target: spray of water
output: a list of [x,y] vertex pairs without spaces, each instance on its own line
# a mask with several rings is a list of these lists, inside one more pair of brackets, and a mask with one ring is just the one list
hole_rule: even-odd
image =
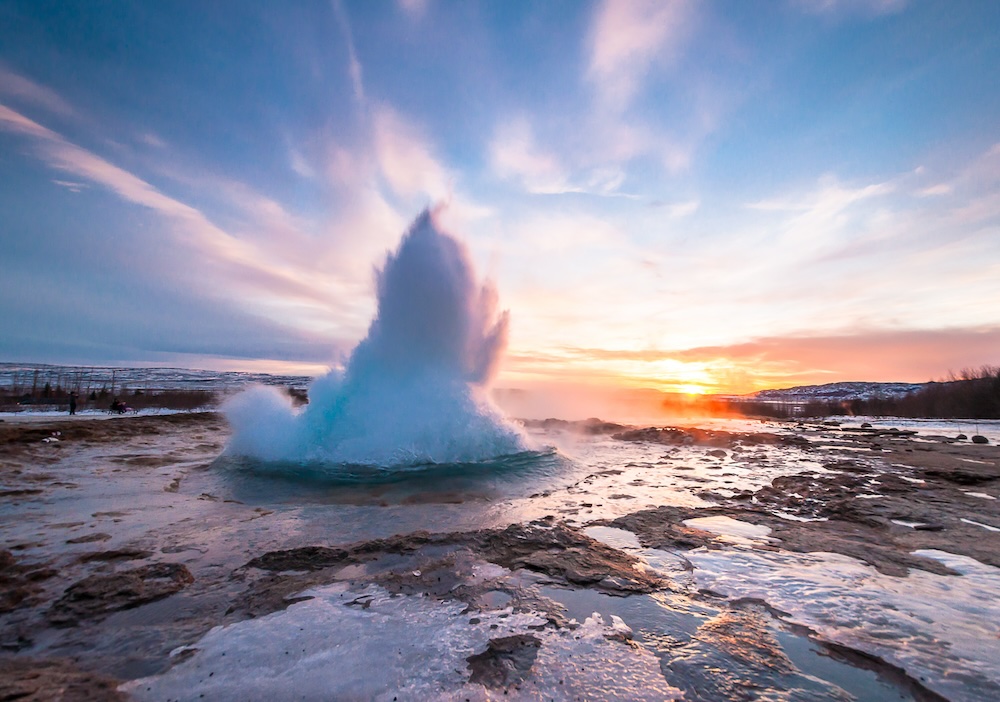
[[314,382],[309,391],[310,402],[301,410],[294,409],[288,396],[272,388],[255,387],[230,399],[223,408],[234,430],[228,453],[265,460],[403,467],[434,463],[474,462],[522,451],[527,447],[522,433],[503,418],[486,395],[507,342],[508,314],[497,312],[497,295],[492,285],[478,283],[466,247],[442,230],[435,211],[426,210],[414,221],[395,252],[389,254],[382,269],[376,273],[378,310],[365,338],[353,351],[343,371],[334,371]]

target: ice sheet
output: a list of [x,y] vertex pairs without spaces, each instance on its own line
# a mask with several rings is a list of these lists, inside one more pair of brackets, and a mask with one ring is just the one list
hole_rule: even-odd
[[686,555],[694,566],[697,585],[734,597],[758,598],[789,614],[792,620],[811,627],[824,638],[876,655],[906,670],[908,674],[953,701],[981,702],[986,699],[1000,699],[1000,654],[998,650],[998,624],[1000,620],[1000,570],[969,558],[936,551],[921,551],[916,554],[935,558],[962,575],[944,576],[913,569],[905,578],[884,575],[860,561],[842,555],[826,553],[798,554],[764,551],[695,549]]
[[[601,698],[607,700],[680,700],[680,693],[665,682],[656,657],[647,651],[607,637],[628,635],[620,620],[607,623],[596,613],[574,630],[540,629],[545,620],[537,616],[506,611],[470,615],[461,603],[442,602],[419,596],[393,596],[375,585],[354,593],[344,584],[310,590],[313,599],[290,606],[285,612],[214,629],[191,648],[195,654],[163,675],[137,680],[121,687],[139,700],[332,700],[417,700],[553,699]],[[469,682],[468,657],[486,650],[489,640],[528,632],[542,643],[529,673],[506,693]]]

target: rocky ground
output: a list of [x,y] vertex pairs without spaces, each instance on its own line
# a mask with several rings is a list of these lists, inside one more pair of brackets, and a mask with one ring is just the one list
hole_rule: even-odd
[[948,569],[937,561],[911,555],[914,550],[936,549],[968,556],[986,564],[1000,567],[1000,529],[984,528],[1000,524],[1000,500],[980,489],[1000,487],[1000,448],[947,437],[918,438],[893,432],[844,432],[825,425],[802,426],[794,436],[780,437],[765,433],[753,435],[693,430],[639,431],[616,435],[625,440],[657,440],[668,444],[697,443],[720,450],[739,450],[748,445],[764,443],[806,445],[815,450],[832,447],[838,449],[867,449],[866,458],[877,455],[878,461],[839,457],[822,462],[824,472],[808,472],[775,478],[770,485],[754,492],[745,491],[729,496],[712,491],[700,493],[713,506],[692,508],[666,506],[637,512],[606,523],[637,533],[642,544],[656,548],[690,548],[712,544],[713,535],[684,525],[684,520],[718,515],[768,527],[776,547],[799,552],[832,551],[856,558],[889,575],[905,576],[908,568],[918,568],[936,573],[948,573]]
[[[574,630],[590,606],[676,617],[659,626],[629,627],[616,616],[605,617],[602,639],[629,655],[651,655],[670,684],[651,696],[683,691],[687,699],[757,699],[762,691],[795,692],[788,699],[847,699],[811,674],[802,659],[791,660],[790,637],[797,637],[841,665],[876,672],[879,683],[865,683],[874,700],[884,684],[907,699],[946,699],[931,686],[880,656],[837,644],[791,623],[764,601],[734,599],[693,586],[687,552],[733,548],[732,538],[698,525],[704,517],[728,517],[765,529],[766,538],[744,540],[738,547],[752,551],[841,554],[871,565],[883,575],[904,579],[913,570],[961,578],[942,561],[915,553],[935,549],[1000,566],[1000,448],[968,441],[816,424],[753,432],[668,428],[639,430],[589,422],[583,432],[641,444],[700,451],[700,460],[729,460],[751,451],[789,448],[812,455],[815,468],[777,477],[752,491],[709,488],[699,491],[700,505],[660,504],[589,521],[575,507],[500,526],[467,530],[410,530],[383,538],[349,542],[247,526],[267,523],[272,510],[199,490],[227,437],[227,427],[217,414],[207,413],[108,420],[0,423],[0,645],[0,699],[52,700],[152,698],[154,687],[116,689],[119,683],[197,664],[196,643],[213,626],[264,617],[308,599],[310,589],[340,584],[356,594],[346,605],[366,610],[377,592],[461,605],[470,626],[497,627],[480,649],[467,656],[466,683],[476,689],[528,696],[554,634]],[[121,509],[74,507],[88,491],[88,473],[139,480],[137,492],[113,497]],[[611,527],[635,534],[639,547],[671,555],[671,564],[651,567],[636,548],[618,548],[593,527]],[[531,613],[536,623],[505,631],[497,618]],[[443,492],[424,501],[479,500]],[[690,470],[689,466],[664,460],[660,471]],[[613,466],[601,474],[624,478]]]

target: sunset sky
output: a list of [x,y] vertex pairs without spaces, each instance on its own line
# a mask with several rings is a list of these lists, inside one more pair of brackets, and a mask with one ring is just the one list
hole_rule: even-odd
[[341,360],[364,335],[374,311],[373,270],[423,207],[445,200],[447,226],[468,244],[481,274],[493,279],[511,319],[510,346],[499,386],[604,384],[698,392],[733,392],[844,380],[924,381],[1000,358],[1000,1],[852,0],[550,2],[328,1],[172,2],[3,0],[0,17],[0,361],[176,366],[315,373]]

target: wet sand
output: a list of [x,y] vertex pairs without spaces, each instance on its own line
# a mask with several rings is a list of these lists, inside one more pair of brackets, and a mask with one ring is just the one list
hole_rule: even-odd
[[[951,439],[844,430],[828,425],[770,425],[760,432],[679,429],[630,431],[609,424],[595,431],[609,456],[634,444],[660,460],[603,464],[565,484],[545,480],[537,492],[514,498],[486,483],[448,489],[420,484],[328,487],[302,505],[293,491],[283,498],[241,492],[242,483],[220,480],[217,459],[229,435],[224,420],[214,412],[160,416],[62,419],[22,418],[0,423],[0,647],[0,687],[30,699],[112,699],[118,694],[158,700],[201,659],[195,651],[177,654],[178,647],[195,645],[211,628],[265,617],[308,600],[310,588],[347,588],[355,608],[387,606],[373,592],[461,605],[473,630],[492,625],[468,659],[464,689],[528,697],[549,692],[541,671],[548,652],[594,611],[604,611],[600,641],[639,669],[651,659],[664,678],[634,682],[631,698],[664,698],[670,689],[684,691],[690,699],[753,699],[741,680],[791,699],[844,699],[818,673],[829,662],[858,699],[877,699],[888,690],[907,699],[967,699],[996,691],[1000,665],[954,687],[930,685],[888,658],[842,644],[799,625],[763,600],[730,597],[698,586],[695,553],[839,554],[869,565],[880,575],[903,580],[916,571],[951,578],[964,577],[931,552],[958,554],[1000,568],[1000,447]],[[500,613],[537,617],[533,628],[504,631]],[[689,491],[672,497],[656,479],[668,475]],[[754,467],[781,464],[781,474],[753,481]],[[724,517],[762,530],[739,539]],[[150,683],[113,692],[117,684],[138,679]],[[615,544],[616,534],[634,534],[635,543]],[[751,476],[742,483],[726,476],[739,469]],[[611,618],[631,612],[631,629]],[[580,675],[576,694],[587,695],[586,676]]]

